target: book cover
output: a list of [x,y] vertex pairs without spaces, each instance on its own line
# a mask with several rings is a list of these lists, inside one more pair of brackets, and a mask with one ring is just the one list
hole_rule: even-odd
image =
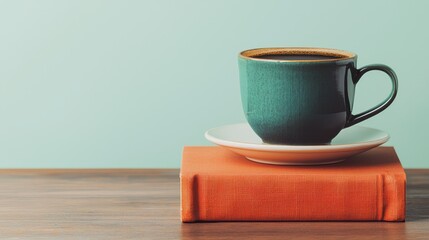
[[376,148],[348,159],[341,163],[317,166],[279,166],[256,163],[221,147],[197,147],[184,147],[180,176],[181,200],[181,218],[183,222],[210,221],[405,221],[405,213],[406,175],[396,154],[393,147],[382,147]]

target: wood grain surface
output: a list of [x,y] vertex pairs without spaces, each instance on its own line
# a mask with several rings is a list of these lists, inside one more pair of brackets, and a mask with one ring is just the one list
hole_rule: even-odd
[[94,170],[84,169],[74,170],[0,170],[0,239],[344,239],[429,239],[429,170],[407,170],[407,222],[391,222],[230,222],[181,224],[179,216],[179,170],[139,169]]

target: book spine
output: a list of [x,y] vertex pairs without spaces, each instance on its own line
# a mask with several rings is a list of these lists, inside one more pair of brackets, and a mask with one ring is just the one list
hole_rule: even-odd
[[211,221],[318,221],[322,220],[333,221],[337,220],[360,221],[405,221],[405,199],[406,179],[405,174],[393,175],[385,174],[376,176],[372,175],[364,176],[338,176],[334,179],[326,176],[310,176],[306,175],[292,176],[203,176],[182,174],[180,178],[181,194],[181,222]]
[[181,217],[182,222],[194,222],[199,220],[198,213],[198,175],[194,175],[184,174],[181,173],[180,178],[180,191],[181,207],[180,211]]
[[383,209],[382,220],[387,221],[405,221],[406,209],[406,177],[405,173],[403,174],[399,174],[391,175],[387,174],[383,175]]
[[356,221],[402,221],[405,216],[405,178],[401,175],[379,175],[355,176],[347,175],[341,176],[307,175],[286,175],[278,176],[266,175],[250,176],[228,175],[221,176],[217,175],[185,175],[181,175],[181,216],[183,222],[206,221],[337,221],[341,220]]

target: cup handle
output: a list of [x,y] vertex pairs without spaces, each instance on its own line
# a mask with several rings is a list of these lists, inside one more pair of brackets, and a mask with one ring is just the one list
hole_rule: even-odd
[[357,84],[361,77],[366,73],[373,70],[379,70],[384,72],[390,77],[392,85],[392,90],[389,96],[383,102],[368,110],[363,112],[356,115],[350,114],[350,115],[345,125],[345,128],[349,127],[367,119],[381,112],[389,106],[394,100],[397,94],[398,86],[398,80],[396,75],[394,71],[389,67],[385,65],[379,64],[374,64],[372,65],[365,66],[359,69],[356,69],[355,74],[353,74],[353,80],[354,84]]

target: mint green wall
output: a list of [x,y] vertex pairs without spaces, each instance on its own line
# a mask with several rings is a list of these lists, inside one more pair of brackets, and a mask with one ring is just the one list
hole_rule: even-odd
[[[358,53],[360,66],[373,63],[384,63],[395,69],[399,78],[399,93],[395,103],[387,111],[361,124],[389,131],[392,137],[387,145],[394,145],[405,167],[429,167],[428,135],[429,89],[428,68],[429,46],[428,13],[429,1],[315,1],[159,1],[77,1],[1,1],[0,6],[0,168],[137,167],[179,167],[182,145],[209,145],[203,136],[204,130],[220,125],[244,121],[239,94],[238,71],[236,56],[239,51],[250,48],[276,46],[314,46],[344,49]],[[364,110],[385,98],[391,89],[387,77],[380,73],[369,73],[357,87],[356,110]]]

